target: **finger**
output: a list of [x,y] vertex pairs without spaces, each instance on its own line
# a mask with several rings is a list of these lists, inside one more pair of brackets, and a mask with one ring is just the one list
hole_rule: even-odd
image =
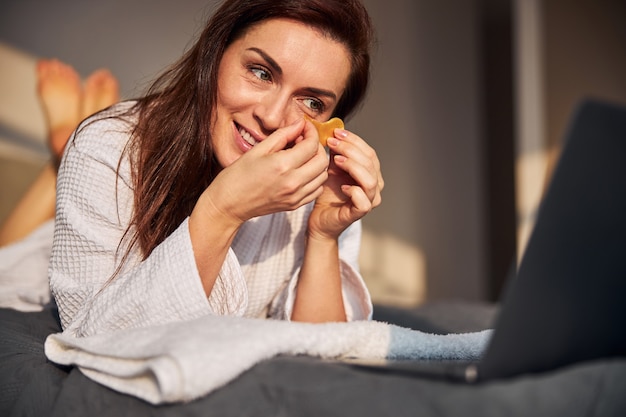
[[311,188],[316,188],[323,185],[326,181],[328,177],[328,157],[324,154],[319,154],[294,170],[291,175],[296,183],[301,185],[298,187],[303,187],[305,192],[307,192],[307,187]]
[[320,145],[315,136],[312,135],[312,132],[305,128],[300,137],[293,146],[287,149],[281,154],[293,162],[294,166],[301,166],[307,164],[310,160],[315,158],[321,169],[326,169],[328,165],[328,157],[323,147]]
[[[301,200],[306,198],[310,201],[320,195],[319,189],[324,185],[328,177],[327,167],[328,165],[328,160],[325,154],[317,155],[305,163],[299,166],[293,166],[293,157],[285,156],[286,152],[270,155],[275,159],[272,163],[272,170],[275,174],[270,181],[273,183],[274,194],[277,200],[281,201],[293,208],[297,208]],[[306,197],[313,193],[318,193],[312,198]]]
[[358,185],[364,190],[370,201],[373,201],[377,193],[380,193],[379,180],[380,176],[378,172],[373,171],[371,167],[366,167],[354,160],[342,155],[334,155],[333,159],[335,164],[341,169],[345,171],[355,182]]
[[351,160],[363,166],[374,175],[374,174],[378,176],[378,184],[381,189],[385,185],[380,174],[380,162],[376,153],[375,150],[359,137],[353,134],[348,134],[345,138],[345,140],[334,138],[334,140],[329,140],[328,143],[329,148],[332,152],[345,156]]
[[310,120],[304,119],[303,120],[305,121],[304,134],[305,137],[317,140],[319,143],[319,133],[315,127],[315,126]]
[[336,129],[334,141],[329,141],[328,147],[335,153],[344,155],[351,159],[358,161],[365,166],[371,166],[371,173],[375,172],[378,179],[378,187],[380,192],[384,187],[384,182],[381,171],[381,165],[375,150],[370,146],[361,138],[353,133],[346,130]]
[[318,198],[324,191],[324,185],[329,175],[325,171],[319,175],[311,181],[304,185],[301,189],[301,194],[302,196],[299,200],[296,206],[297,207],[311,202]]
[[368,160],[374,165],[377,170],[381,167],[375,150],[364,140],[359,136],[347,130],[341,129],[335,129],[335,134],[328,144],[330,149],[337,153],[345,155],[352,158],[360,160],[364,165]]
[[265,151],[267,153],[275,153],[284,150],[288,144],[296,141],[302,134],[304,126],[303,120],[297,120],[297,121],[287,126],[278,129],[268,136],[255,147]]
[[361,218],[371,211],[373,207],[370,199],[360,187],[351,185],[342,185],[342,191],[350,200],[352,204],[351,213],[355,220]]
[[292,210],[313,201],[323,193],[324,189],[324,185],[327,179],[328,175],[325,170],[322,173],[304,183],[299,184],[281,197],[281,199],[285,204],[284,210]]

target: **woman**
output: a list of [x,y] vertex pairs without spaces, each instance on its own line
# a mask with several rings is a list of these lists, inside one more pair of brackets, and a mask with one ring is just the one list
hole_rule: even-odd
[[380,203],[383,184],[377,155],[357,134],[339,129],[329,141],[330,161],[320,143],[313,125],[303,119],[305,115],[319,120],[349,116],[363,98],[368,80],[371,27],[367,13],[359,1],[333,0],[234,0],[225,2],[210,19],[198,40],[182,59],[156,81],[146,97],[114,107],[81,125],[67,148],[59,173],[55,235],[50,267],[50,282],[65,332],[81,335],[196,318],[208,314],[227,314],[321,322],[365,319],[371,316],[371,301],[357,269],[360,219]]

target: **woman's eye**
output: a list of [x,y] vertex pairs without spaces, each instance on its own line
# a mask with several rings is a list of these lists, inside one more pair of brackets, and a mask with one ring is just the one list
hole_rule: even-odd
[[321,113],[323,112],[325,107],[323,103],[319,100],[312,98],[307,98],[303,100],[303,101],[306,106],[312,110],[316,112]]
[[270,71],[264,70],[266,69],[255,67],[251,67],[250,70],[257,78],[263,81],[271,81],[271,76],[269,72]]

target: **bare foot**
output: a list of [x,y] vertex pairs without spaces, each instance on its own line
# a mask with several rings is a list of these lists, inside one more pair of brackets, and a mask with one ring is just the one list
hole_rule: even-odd
[[83,99],[81,111],[81,118],[85,118],[119,101],[119,86],[115,77],[107,69],[99,69],[91,74],[85,81]]
[[82,95],[80,77],[73,68],[55,59],[50,60],[40,60],[37,64],[37,73],[38,81],[37,90],[41,105],[48,124],[49,134],[49,145],[56,158],[60,157],[71,133],[76,127],[80,119],[79,112]]

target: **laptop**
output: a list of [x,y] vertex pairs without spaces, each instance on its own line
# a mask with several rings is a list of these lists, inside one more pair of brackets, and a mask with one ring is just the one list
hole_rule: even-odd
[[452,361],[387,361],[377,364],[358,363],[354,366],[375,367],[386,372],[399,372],[465,382],[479,382],[550,370],[573,363],[614,356],[626,356],[626,235],[626,107],[595,100],[586,100],[577,108],[564,140],[564,148],[538,211],[535,225],[518,268],[509,278],[491,339],[481,359],[475,363]]

